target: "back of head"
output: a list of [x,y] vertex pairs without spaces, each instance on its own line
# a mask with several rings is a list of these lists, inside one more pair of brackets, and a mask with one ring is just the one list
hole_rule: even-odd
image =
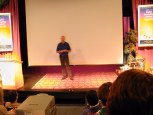
[[93,90],[91,90],[87,92],[86,97],[87,102],[90,106],[94,106],[98,104],[99,101],[97,96],[97,92]]
[[132,69],[134,70],[129,70],[122,73],[121,73],[113,84],[111,88],[107,103],[108,113],[108,115],[153,115],[153,75],[150,74],[146,72],[139,70]]
[[106,105],[107,100],[110,90],[110,88],[112,84],[111,82],[107,82],[107,83],[102,84],[98,89],[97,93],[98,97],[101,101],[104,106]]
[[7,95],[7,101],[12,103],[16,101],[17,101],[18,95],[17,91],[13,90],[12,90],[8,92]]

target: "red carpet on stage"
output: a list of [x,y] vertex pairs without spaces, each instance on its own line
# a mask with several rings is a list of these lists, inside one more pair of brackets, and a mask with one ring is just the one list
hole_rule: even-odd
[[54,74],[47,74],[42,78],[34,85],[32,89],[38,90],[41,89],[59,90],[79,90],[94,89],[98,88],[102,83],[109,82],[113,82],[117,77],[116,73],[114,72],[98,72],[94,73],[85,73],[81,74],[81,72],[79,75],[79,73],[74,76],[74,80],[71,80],[68,78],[64,80],[61,80],[62,76],[62,75],[58,73]]

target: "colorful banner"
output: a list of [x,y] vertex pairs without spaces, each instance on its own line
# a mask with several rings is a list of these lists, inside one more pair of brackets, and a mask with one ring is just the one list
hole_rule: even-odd
[[0,52],[13,51],[12,34],[11,19],[11,14],[9,13],[0,13]]
[[141,47],[148,47],[153,46],[153,5],[139,5],[138,8],[138,46]]

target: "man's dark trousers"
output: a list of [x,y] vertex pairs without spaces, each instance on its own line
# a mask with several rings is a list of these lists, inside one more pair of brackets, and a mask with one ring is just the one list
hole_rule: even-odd
[[71,79],[72,78],[72,74],[69,64],[69,59],[68,55],[60,55],[60,60],[62,68],[62,72],[64,78],[65,77],[68,75]]

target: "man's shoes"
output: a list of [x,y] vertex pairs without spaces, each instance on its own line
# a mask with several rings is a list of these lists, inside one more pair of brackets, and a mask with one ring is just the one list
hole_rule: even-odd
[[74,80],[73,77],[70,77],[70,80]]
[[[65,80],[67,77],[68,76],[63,76],[61,80]],[[70,80],[74,80],[74,78],[72,77],[70,77]]]
[[68,77],[65,76],[63,76],[61,80],[64,80]]

